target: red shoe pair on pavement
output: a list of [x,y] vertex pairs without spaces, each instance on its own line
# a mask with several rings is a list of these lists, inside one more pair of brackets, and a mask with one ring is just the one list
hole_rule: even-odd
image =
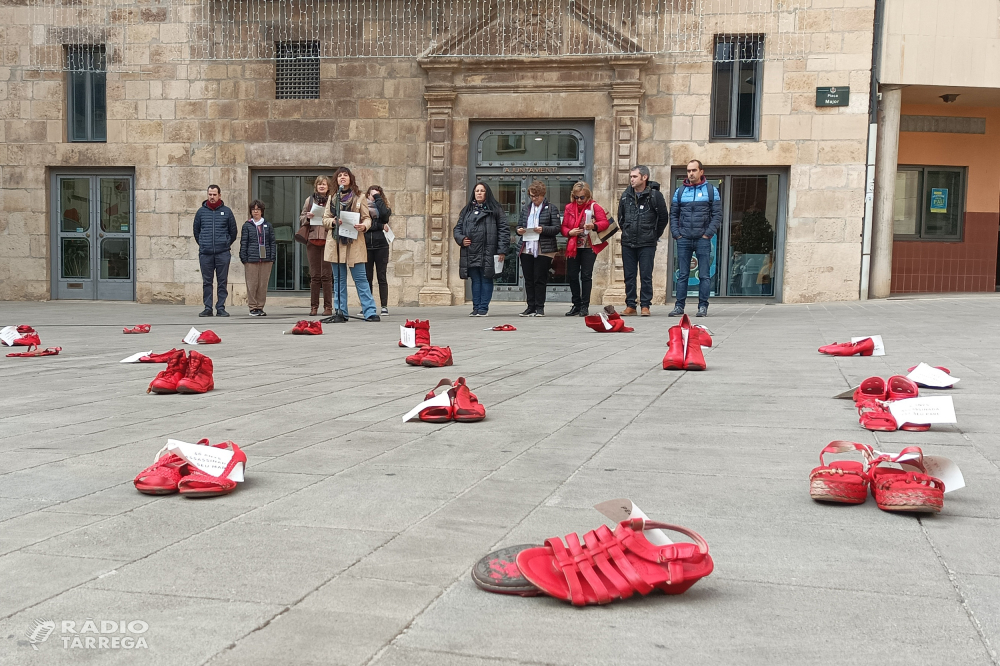
[[158,373],[149,386],[146,393],[171,394],[175,393],[190,394],[200,394],[214,389],[213,364],[210,358],[196,351],[191,351],[187,357],[183,350],[176,350],[168,360],[166,369]]
[[407,364],[426,367],[443,367],[453,365],[453,357],[450,347],[441,347],[424,345],[417,352],[405,358]]
[[[430,326],[429,320],[406,320],[403,328],[411,328],[415,330],[415,342],[417,347],[429,346],[431,341],[429,330]],[[405,347],[402,341],[399,341],[398,346]]]
[[3,328],[3,344],[7,346],[40,346],[40,339],[38,334],[30,325],[19,325],[17,326],[8,326]]
[[[941,480],[927,474],[922,451],[919,447],[908,447],[896,455],[877,453],[868,445],[844,441],[833,441],[820,452],[820,465],[810,472],[810,497],[818,501],[853,504],[865,503],[869,489],[879,508],[885,511],[938,513],[942,509],[945,486]],[[840,460],[825,465],[824,454],[850,453],[860,451],[864,461]],[[913,471],[891,466],[904,464],[919,471]]]
[[870,338],[865,338],[855,343],[848,342],[842,343],[835,343],[828,345],[821,346],[818,351],[823,354],[835,356],[852,356],[856,355],[867,356],[871,356],[874,351],[874,341]]
[[418,416],[422,421],[434,423],[441,423],[453,420],[460,422],[472,422],[484,420],[486,412],[485,407],[479,403],[477,396],[470,391],[464,377],[460,377],[452,384],[450,379],[443,379],[425,397],[425,401],[433,399],[437,389],[443,386],[449,386],[448,394],[451,399],[450,404],[425,408],[419,412]]
[[140,324],[132,328],[124,327],[122,332],[125,334],[142,334],[149,333],[151,329],[151,324]]
[[584,316],[585,325],[596,332],[604,333],[625,332],[623,333],[633,332],[634,328],[626,326],[619,313],[616,312],[614,306],[609,305],[604,308],[605,312],[602,314]]
[[292,335],[322,335],[323,331],[321,321],[315,321],[301,320],[294,325],[291,331]]
[[226,467],[218,477],[199,469],[180,456],[171,452],[165,447],[158,453],[155,462],[137,475],[133,483],[139,492],[152,495],[162,495],[178,493],[192,498],[217,496],[227,494],[236,488],[237,480],[242,480],[243,473],[247,460],[246,456],[236,444],[230,441],[210,445],[208,439],[202,439],[197,444],[203,446],[231,450],[233,455]]
[[870,377],[864,380],[855,391],[853,398],[859,413],[859,423],[868,430],[892,432],[898,429],[908,431],[926,431],[930,429],[930,424],[919,424],[907,423],[899,424],[889,409],[888,403],[893,401],[919,397],[919,389],[914,382],[903,376],[898,375],[890,377],[887,381],[879,377]]
[[668,350],[663,360],[663,368],[667,370],[705,370],[707,366],[701,347],[711,347],[713,343],[710,332],[704,326],[692,326],[689,316],[685,314],[678,323],[669,329]]

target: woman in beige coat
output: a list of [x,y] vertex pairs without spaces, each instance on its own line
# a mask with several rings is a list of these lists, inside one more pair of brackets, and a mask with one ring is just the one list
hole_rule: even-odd
[[[335,312],[329,320],[332,324],[349,321],[347,302],[347,274],[350,270],[366,321],[379,322],[380,318],[368,283],[365,268],[367,252],[364,234],[371,226],[371,218],[367,203],[356,183],[353,173],[346,167],[341,167],[334,173],[334,180],[339,189],[331,195],[331,200],[324,214],[323,224],[327,231],[327,238],[324,257],[331,265],[333,277],[334,304]],[[353,225],[356,237],[344,236],[341,228],[344,223],[340,219],[340,212],[352,212],[360,215],[359,223]]]

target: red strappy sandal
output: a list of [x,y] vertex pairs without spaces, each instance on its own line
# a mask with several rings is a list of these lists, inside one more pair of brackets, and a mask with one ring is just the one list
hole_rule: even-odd
[[[240,479],[247,460],[246,456],[235,443],[228,441],[213,446],[220,448],[230,448],[235,453],[220,476],[215,476],[189,466],[190,473],[180,479],[178,489],[182,495],[193,498],[220,496],[231,492],[237,487],[237,481],[228,477],[239,475]],[[237,466],[241,467],[237,471]]]
[[865,338],[855,343],[848,342],[842,343],[835,343],[822,346],[817,350],[821,353],[836,356],[851,356],[860,354],[862,356],[872,356],[874,349],[874,341],[870,338]]
[[[437,406],[425,408],[419,412],[418,417],[421,421],[433,423],[444,423],[452,420],[454,408],[454,394],[450,392],[451,404],[447,406]],[[449,386],[448,392],[452,391],[450,379],[445,378],[439,381],[439,383],[425,396],[424,400],[430,400],[435,397],[437,389],[443,386]]]
[[123,327],[123,333],[128,334],[140,334],[149,333],[151,329],[151,324],[140,324],[133,328]]
[[47,348],[43,350],[35,348],[35,345],[29,345],[27,351],[23,352],[18,352],[8,353],[6,357],[36,357],[57,355],[61,352],[62,348],[58,347]]
[[859,413],[859,423],[865,428],[871,431],[878,431],[891,432],[898,429],[898,424],[884,402],[874,399],[870,399],[861,402],[856,405]]
[[[937,513],[942,509],[945,486],[941,480],[927,474],[923,462],[922,450],[918,447],[908,447],[894,457],[883,455],[873,460],[870,469],[871,491],[879,508],[885,511]],[[921,472],[915,472],[889,467],[882,467],[883,463],[897,463],[901,461],[918,468]]]
[[459,377],[453,385],[455,390],[453,398],[454,411],[453,416],[456,421],[463,422],[474,422],[484,420],[486,413],[485,406],[481,405],[476,396],[468,388],[466,381],[464,377]]
[[820,452],[820,466],[813,469],[810,473],[810,495],[813,500],[831,502],[853,504],[861,504],[866,501],[869,485],[869,479],[864,463],[851,460],[837,460],[827,465],[824,461],[824,454],[835,454],[860,451],[864,454],[866,462],[873,456],[872,449],[868,445],[844,441],[833,441]]
[[489,330],[496,331],[516,331],[517,329],[513,325],[507,324],[495,326]]
[[[668,594],[681,594],[702,578],[710,574],[714,567],[707,543],[700,535],[683,527],[638,518],[621,522],[613,532],[605,525],[585,534],[583,546],[575,533],[566,536],[566,547],[559,538],[547,539],[544,547],[525,550],[517,555],[516,562],[522,575],[547,594],[578,606],[609,603],[617,599],[629,598],[635,591],[645,596],[657,588]],[[682,533],[693,539],[695,543],[677,543],[661,546],[650,543],[643,533],[643,529],[664,529]]]
[[869,377],[863,381],[853,394],[853,398],[856,405],[867,400],[887,400],[887,389],[885,380],[879,377]]

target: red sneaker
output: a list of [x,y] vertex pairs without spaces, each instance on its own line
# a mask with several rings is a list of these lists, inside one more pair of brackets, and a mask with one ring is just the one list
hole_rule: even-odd
[[139,363],[167,363],[171,357],[179,351],[183,354],[184,352],[175,348],[174,348],[166,352],[155,354],[150,354],[139,359]]
[[177,393],[178,384],[188,371],[188,360],[183,351],[175,350],[167,362],[167,366],[164,370],[159,372],[149,385],[147,393],[153,392],[159,394],[170,394]]
[[425,367],[443,367],[453,365],[453,357],[450,347],[438,347],[430,346],[428,352],[421,361],[421,365]]
[[322,325],[320,321],[315,321],[301,320],[294,325],[291,331],[292,335],[322,335]]
[[[430,335],[429,330],[430,324],[429,320],[406,320],[403,328],[411,328],[415,329],[415,343],[418,348],[424,346],[430,345]],[[402,347],[406,346],[400,340],[397,346]]]
[[856,343],[847,342],[843,343],[836,343],[822,346],[817,350],[821,353],[836,356],[851,356],[860,354],[862,356],[871,356],[874,349],[874,341],[870,338],[866,338]]
[[213,364],[210,358],[196,351],[191,351],[188,361],[187,370],[183,378],[178,381],[176,387],[176,392],[186,394],[200,394],[214,389]]
[[420,347],[418,351],[405,359],[406,363],[412,365],[417,366],[422,365],[422,361],[428,354],[431,351],[432,347],[428,345]]

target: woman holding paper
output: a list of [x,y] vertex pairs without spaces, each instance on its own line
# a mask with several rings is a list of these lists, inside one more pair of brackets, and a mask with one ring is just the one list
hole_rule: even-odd
[[307,227],[305,235],[307,236],[306,251],[310,274],[311,305],[310,316],[316,316],[318,311],[320,290],[322,289],[324,305],[324,316],[332,316],[332,275],[330,265],[324,258],[324,251],[326,243],[326,230],[323,225],[324,211],[329,211],[330,197],[330,179],[326,176],[318,176],[314,182],[314,193],[305,199],[300,216],[300,233],[303,227]]
[[330,204],[325,210],[323,221],[327,234],[324,258],[331,263],[334,281],[334,314],[329,322],[336,323],[348,321],[347,288],[347,274],[350,270],[366,321],[376,322],[380,321],[365,273],[365,264],[367,260],[367,252],[364,238],[359,239],[359,234],[364,234],[371,226],[371,218],[366,201],[356,183],[353,173],[347,167],[340,167],[333,176],[338,190],[332,195]]
[[567,265],[567,277],[570,284],[573,305],[565,316],[585,316],[589,315],[593,268],[596,261],[597,254],[607,246],[607,242],[595,242],[591,232],[604,232],[609,226],[610,222],[603,208],[593,201],[591,188],[585,181],[578,181],[571,190],[571,202],[566,205],[562,223],[562,233],[569,238],[566,249]]
[[558,250],[556,238],[560,231],[560,223],[558,210],[546,200],[546,187],[543,181],[537,180],[531,183],[528,188],[530,203],[522,207],[516,232],[521,238],[519,245],[519,255],[524,281],[527,309],[519,315],[523,317],[534,316],[543,317],[549,269]]
[[379,288],[382,315],[387,315],[388,286],[386,274],[390,251],[390,240],[393,236],[388,224],[392,211],[382,187],[378,185],[373,185],[368,188],[366,203],[368,207],[372,222],[372,226],[365,234],[365,238],[368,257],[365,268],[370,291],[374,295],[373,282],[373,275],[377,274],[377,281]]
[[488,310],[493,292],[493,281],[498,270],[502,271],[502,264],[510,245],[510,231],[505,214],[486,183],[478,183],[474,188],[473,197],[460,213],[453,235],[461,249],[459,271],[461,279],[471,279],[472,287],[473,310],[469,316],[488,316]]

